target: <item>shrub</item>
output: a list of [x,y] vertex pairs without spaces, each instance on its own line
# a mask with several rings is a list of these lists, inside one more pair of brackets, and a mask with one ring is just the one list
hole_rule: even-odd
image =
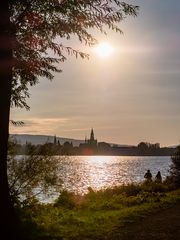
[[176,187],[180,187],[180,145],[178,146],[177,147],[174,153],[171,157],[172,163],[170,167],[170,178],[173,183]]
[[58,160],[49,155],[39,155],[37,149],[33,145],[29,144],[26,145],[26,151],[25,155],[18,156],[17,153],[18,149],[18,145],[16,142],[10,141],[9,144],[8,167],[8,176],[9,186],[11,197],[15,205],[23,204],[30,204],[31,200],[33,202],[35,197],[40,196],[40,194],[49,194],[52,190],[55,192],[60,191],[62,182],[59,176],[59,164]]
[[65,190],[61,192],[60,195],[56,201],[54,205],[54,206],[58,207],[62,206],[61,207],[69,208],[67,209],[72,209],[77,206],[76,205],[76,204],[74,200],[74,194]]

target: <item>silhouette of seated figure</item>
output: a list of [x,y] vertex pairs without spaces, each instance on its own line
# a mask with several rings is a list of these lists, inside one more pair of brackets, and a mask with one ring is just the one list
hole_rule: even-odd
[[145,178],[147,182],[151,182],[152,180],[152,175],[150,171],[151,170],[147,170],[147,171],[144,176],[144,178]]
[[162,182],[162,177],[160,171],[158,171],[157,175],[155,177],[155,181],[158,182]]

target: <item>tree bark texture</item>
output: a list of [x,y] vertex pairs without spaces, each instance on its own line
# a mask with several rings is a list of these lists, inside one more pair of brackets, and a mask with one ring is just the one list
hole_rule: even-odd
[[7,171],[7,156],[8,146],[9,126],[10,104],[11,94],[12,72],[12,62],[13,58],[12,51],[12,41],[11,26],[10,17],[9,4],[7,0],[5,1],[0,1],[0,239],[16,239],[17,234],[15,233],[18,231],[17,226],[17,221],[15,211],[11,199],[9,191]]

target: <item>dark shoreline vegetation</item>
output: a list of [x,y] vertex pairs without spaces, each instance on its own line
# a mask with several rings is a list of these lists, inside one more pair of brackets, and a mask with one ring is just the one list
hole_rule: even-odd
[[175,189],[170,183],[153,183],[131,184],[95,192],[90,187],[88,194],[81,196],[65,191],[62,192],[57,200],[52,204],[42,204],[34,200],[29,205],[23,206],[17,210],[21,220],[21,226],[25,235],[30,239],[34,240],[39,239],[62,239],[67,240],[72,239],[77,240],[94,239],[112,239],[114,232],[118,232],[118,235],[122,237],[126,234],[126,227],[129,226],[140,219],[144,219],[148,216],[151,215],[180,203],[180,189]]
[[[49,188],[56,187],[58,181],[56,169],[56,162],[52,160],[49,154],[42,156],[36,154],[36,150],[32,145],[28,145],[28,153],[24,162],[20,161],[13,161],[16,151],[16,143],[11,142],[9,150],[9,156],[11,155],[9,162],[9,176],[11,180],[10,185],[12,190],[11,194],[18,217],[19,215],[21,232],[25,237],[25,239],[34,240],[42,239],[51,240],[91,240],[104,239],[111,240],[114,233],[117,232],[121,240],[126,234],[126,227],[142,219],[162,211],[167,208],[175,206],[180,203],[180,146],[178,146],[172,157],[172,164],[169,171],[170,175],[162,182],[148,180],[138,184],[132,184],[117,186],[112,188],[95,191],[91,188],[88,189],[88,193],[84,195],[79,195],[61,189],[59,184],[59,197],[52,203],[43,203],[39,202],[34,194],[33,189],[40,186],[45,193]],[[25,200],[21,198],[22,194]]]
[[34,145],[32,143],[28,143],[24,144],[16,143],[17,147],[17,155],[26,155],[28,150],[29,146],[31,146],[37,154],[42,155],[46,154],[53,155],[66,156],[64,155],[73,156],[94,156],[98,155],[109,156],[170,156],[174,153],[175,149],[174,147],[160,147],[160,144],[158,143],[153,144],[145,142],[141,142],[136,146],[126,146],[110,145],[109,143],[103,142],[87,143],[82,143],[77,147],[78,146],[73,146],[73,142],[65,142],[61,145],[59,141],[54,140],[54,142],[48,142],[44,144],[40,144]]

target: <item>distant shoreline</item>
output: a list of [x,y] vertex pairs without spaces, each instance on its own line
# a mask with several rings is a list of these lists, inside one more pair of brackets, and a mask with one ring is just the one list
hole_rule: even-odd
[[44,155],[42,154],[51,155],[58,155],[63,156],[61,155],[76,156],[172,156],[176,148],[172,147],[161,147],[159,143],[155,143],[141,142],[136,146],[112,144],[105,142],[99,142],[94,138],[94,134],[93,130],[92,130],[90,139],[85,138],[85,141],[79,140],[62,138],[54,136],[32,135],[11,135],[16,142],[19,147],[17,154],[23,155],[27,152],[28,146],[32,146],[38,155]]

